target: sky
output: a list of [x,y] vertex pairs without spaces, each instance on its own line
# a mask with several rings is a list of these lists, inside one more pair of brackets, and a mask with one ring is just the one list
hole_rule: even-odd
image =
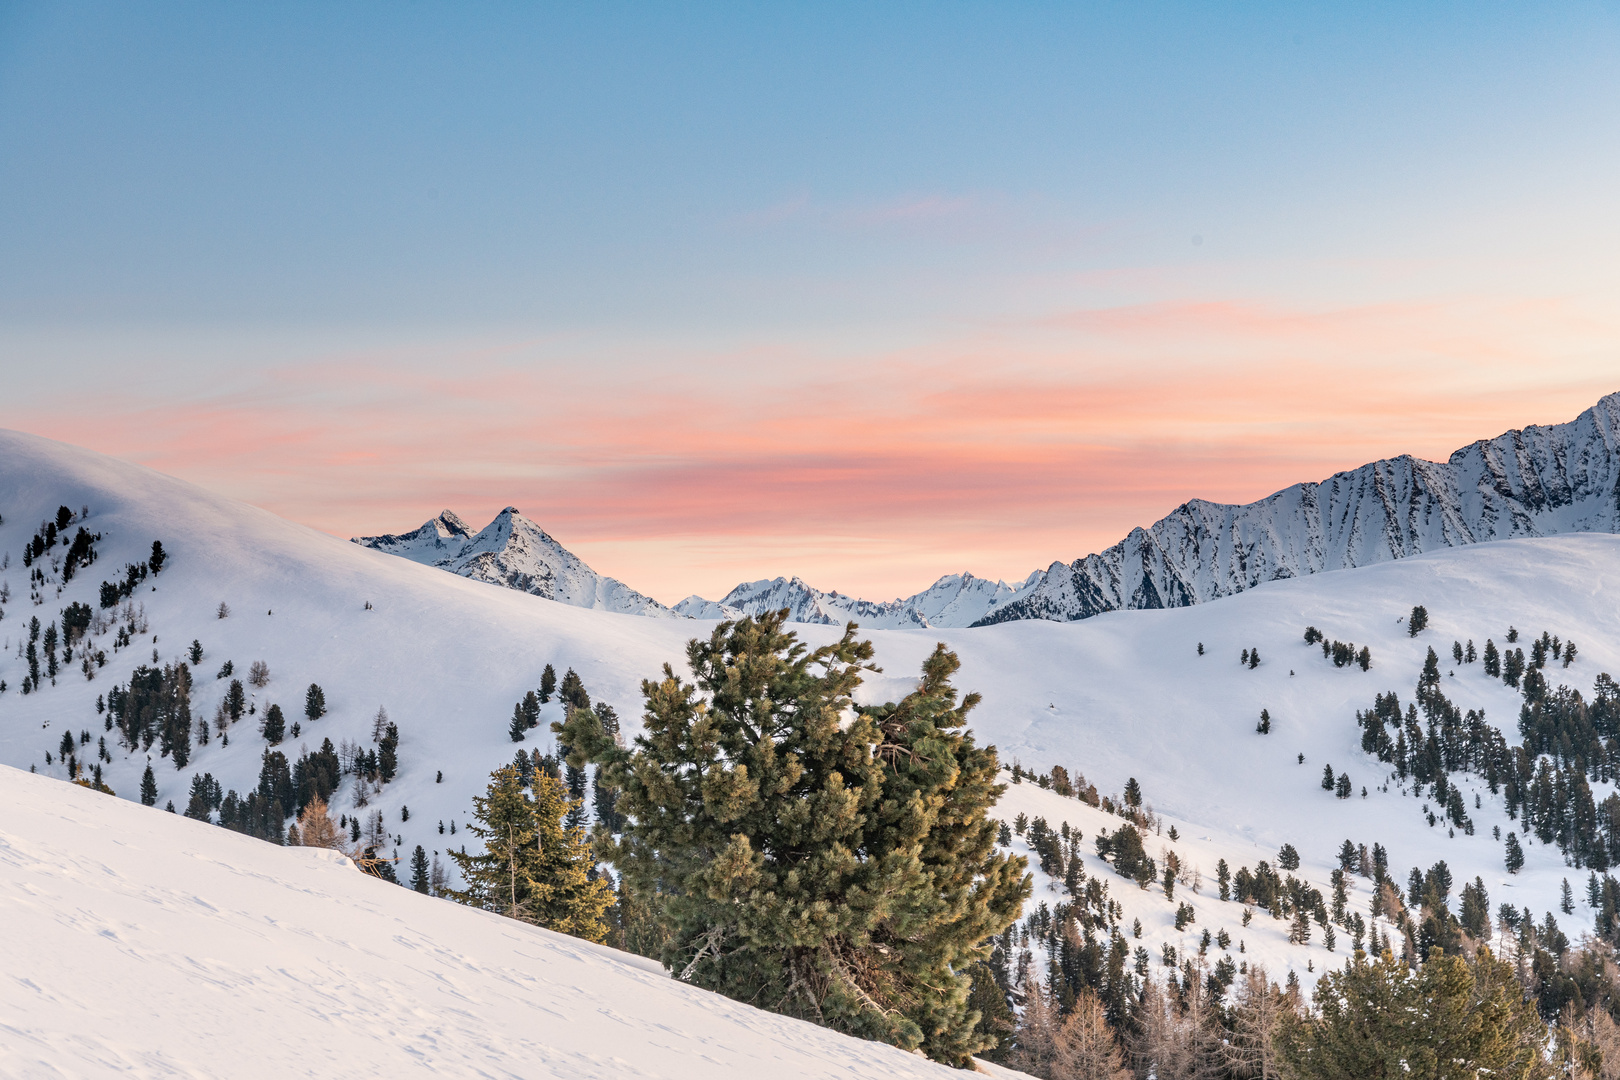
[[1569,420],[1620,382],[1620,4],[1087,4],[31,4],[0,0],[0,423],[148,464],[339,536],[404,531],[449,507],[477,526],[514,504],[597,569],[667,602],[782,573],[876,600],[910,593],[953,571],[1009,579],[1104,548],[1194,497],[1236,502],[1402,452],[1431,458],[1513,427]]

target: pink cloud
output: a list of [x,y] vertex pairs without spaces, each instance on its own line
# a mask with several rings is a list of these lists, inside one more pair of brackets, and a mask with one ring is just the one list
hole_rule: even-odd
[[132,391],[4,415],[3,422],[142,461],[340,535],[409,529],[447,505],[480,522],[508,503],[518,504],[598,568],[670,601],[695,590],[714,595],[744,577],[796,572],[842,590],[896,596],[956,569],[1010,576],[1099,549],[1193,496],[1243,502],[1290,484],[1403,451],[1437,458],[1464,442],[1527,423],[1565,420],[1615,386],[1608,367],[1589,359],[1615,329],[1600,317],[1548,302],[1379,305],[1310,312],[1225,302],[1144,305],[1071,313],[990,329],[949,343],[842,359],[784,343],[714,355],[655,355],[636,364],[584,339],[459,348],[452,356],[364,354],[272,369],[238,391],[132,405]]

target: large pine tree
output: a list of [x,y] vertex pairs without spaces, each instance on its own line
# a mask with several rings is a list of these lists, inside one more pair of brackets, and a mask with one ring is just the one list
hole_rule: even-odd
[[683,682],[666,664],[662,680],[644,682],[645,730],[630,749],[620,748],[589,709],[574,709],[559,730],[578,763],[596,760],[599,780],[622,791],[617,810],[627,818],[622,839],[601,842],[631,893],[650,902],[668,936],[661,959],[680,978],[740,999],[959,1064],[995,1041],[975,1029],[979,1016],[969,1003],[971,965],[989,956],[993,937],[1010,925],[1031,890],[1023,859],[994,851],[995,825],[985,814],[999,795],[995,749],[976,745],[964,722],[978,695],[959,700],[949,680],[959,663],[942,645],[927,659],[917,689],[898,704],[859,710],[851,698],[872,655],[871,643],[856,641],[853,623],[836,644],[811,650],[783,628],[787,611],[718,625],[709,639],[688,643],[692,683]]
[[584,829],[566,827],[563,820],[571,807],[562,782],[538,773],[532,783],[533,796],[525,791],[517,769],[509,765],[492,772],[486,795],[474,798],[476,822],[465,826],[483,841],[485,850],[477,853],[448,852],[460,868],[467,888],[448,894],[461,902],[593,941],[603,941],[608,929],[602,915],[614,903],[611,883],[591,877],[594,864]]

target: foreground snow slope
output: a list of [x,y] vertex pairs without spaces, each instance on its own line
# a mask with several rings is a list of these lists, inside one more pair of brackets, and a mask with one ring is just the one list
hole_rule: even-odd
[[0,981],[0,1073],[11,1078],[292,1076],[677,1077],[942,1077],[961,1074],[892,1048],[843,1036],[677,983],[647,960],[414,893],[359,874],[341,855],[318,849],[278,848],[220,829],[0,766],[0,907],[6,921],[5,979]]
[[[1452,639],[1503,642],[1510,624],[1531,637],[1546,629],[1580,645],[1575,664],[1547,674],[1588,694],[1599,671],[1620,675],[1620,537],[1590,534],[1477,544],[1351,570],[1268,583],[1231,597],[1181,609],[1111,612],[1077,623],[1027,621],[974,629],[871,632],[882,668],[862,689],[870,702],[903,696],[934,642],[945,640],[964,662],[956,684],[985,695],[972,726],[1010,762],[1082,771],[1107,794],[1137,776],[1150,803],[1187,838],[1175,845],[1212,882],[1216,858],[1251,867],[1289,841],[1301,851],[1304,874],[1323,885],[1341,841],[1386,845],[1396,874],[1446,858],[1457,883],[1483,876],[1492,900],[1554,911],[1564,876],[1581,896],[1586,873],[1565,867],[1556,850],[1531,844],[1524,873],[1509,878],[1491,828],[1516,829],[1497,798],[1461,776],[1477,834],[1452,837],[1423,818],[1424,799],[1380,789],[1388,772],[1360,749],[1354,714],[1387,689],[1409,702],[1427,648],[1442,656],[1445,692],[1463,709],[1478,708],[1516,744],[1517,692],[1449,658]],[[102,735],[95,699],[153,654],[173,663],[197,637],[207,651],[193,696],[198,717],[211,716],[228,680],[212,678],[223,660],[268,662],[273,677],[256,702],[278,702],[297,719],[308,683],[320,682],[332,711],[282,746],[292,755],[326,737],[368,742],[372,717],[381,705],[401,727],[401,773],[376,801],[407,858],[415,844],[442,853],[491,771],[517,749],[506,735],[514,701],[537,683],[544,663],[577,668],[594,698],[614,704],[633,734],[641,681],[669,661],[682,671],[684,642],[713,624],[592,612],[463,578],[344,542],[130,464],[30,436],[0,432],[0,556],[11,592],[0,634],[0,762],[62,776],[45,758],[68,730]],[[47,623],[72,599],[94,604],[97,583],[148,552],[155,537],[171,552],[171,565],[141,588],[151,634],[114,654],[90,683],[72,670],[24,698],[17,638],[32,615]],[[87,527],[104,533],[102,560],[33,607],[18,553],[41,519],[62,504],[91,507]],[[265,745],[249,717],[232,728],[230,744],[198,747],[185,770],[154,754],[159,807],[172,798],[183,809],[192,775],[207,771],[238,792],[255,786]],[[1372,650],[1372,669],[1336,668],[1300,638],[1305,625]],[[147,756],[114,749],[105,776],[122,798],[135,798]],[[1110,892],[1149,927],[1175,904],[1120,882]],[[1319,788],[1324,763],[1352,776],[1357,797],[1342,802]],[[1273,962],[1320,966],[1326,956],[1317,945],[1282,950]],[[1430,628],[1413,640],[1398,619],[1420,602],[1431,611]],[[1057,799],[1026,785],[1009,793],[1009,818],[1028,798]],[[797,629],[812,644],[834,639],[837,627],[805,624]],[[522,747],[545,747],[555,701]],[[355,813],[350,780],[334,798],[333,813]],[[1080,822],[1090,810],[1066,799],[1091,851],[1095,827]],[[1256,646],[1263,660],[1256,669],[1239,666],[1239,651]],[[1274,718],[1270,736],[1253,731],[1262,707]],[[1583,904],[1564,926],[1591,925]],[[233,608],[229,619],[214,618],[222,599]]]

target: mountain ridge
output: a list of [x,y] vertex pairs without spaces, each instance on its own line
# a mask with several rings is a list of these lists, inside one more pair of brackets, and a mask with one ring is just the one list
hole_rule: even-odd
[[447,509],[412,532],[350,539],[355,544],[477,580],[578,607],[663,618],[677,617],[669,608],[612,577],[599,574],[513,506],[506,506],[485,529],[474,534],[460,517]]

